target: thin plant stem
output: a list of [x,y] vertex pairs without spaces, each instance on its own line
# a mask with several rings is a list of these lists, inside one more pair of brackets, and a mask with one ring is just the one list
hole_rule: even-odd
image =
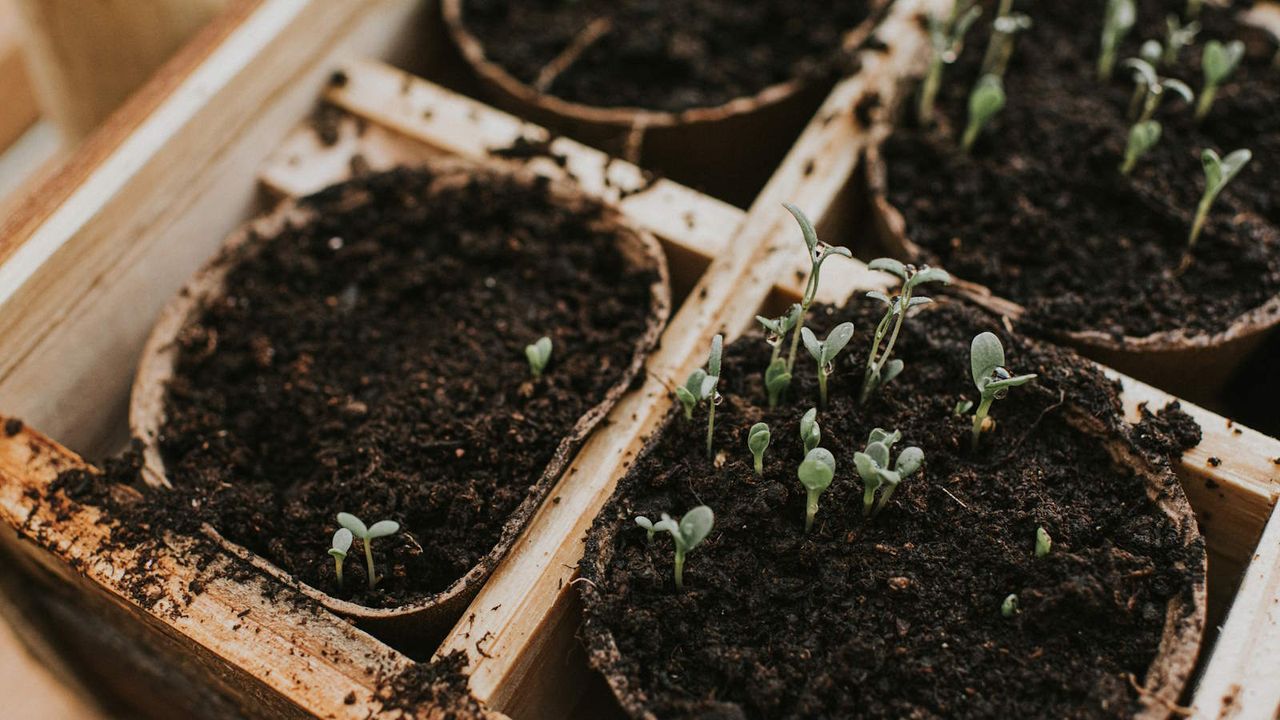
[[685,557],[684,551],[677,545],[674,558],[674,577],[677,590],[682,590],[683,586],[683,572]]
[[990,407],[994,399],[994,395],[984,395],[973,417],[971,445],[975,452],[979,446],[984,422],[988,415]]
[[378,580],[371,551],[371,542],[369,537],[364,537],[362,541],[364,548],[368,572],[368,580],[370,590],[374,589]]

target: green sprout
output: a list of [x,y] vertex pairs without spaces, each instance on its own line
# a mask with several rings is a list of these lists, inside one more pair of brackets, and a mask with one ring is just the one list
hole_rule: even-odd
[[698,368],[691,373],[684,386],[677,386],[674,392],[684,408],[686,419],[692,420],[694,409],[698,403],[705,400],[708,404],[708,425],[706,441],[708,457],[711,457],[713,450],[713,434],[715,414],[715,408],[720,399],[720,395],[716,390],[719,381],[723,344],[723,336],[719,334],[713,337],[706,370]]
[[1136,23],[1136,9],[1134,0],[1108,0],[1104,17],[1104,23],[1101,38],[1101,50],[1098,61],[1098,70],[1099,78],[1105,81],[1110,79],[1114,68],[1116,52],[1125,37]]
[[1249,149],[1240,149],[1228,154],[1226,158],[1221,158],[1212,148],[1207,148],[1202,151],[1201,159],[1206,181],[1206,187],[1198,206],[1188,240],[1188,246],[1183,258],[1179,271],[1185,270],[1191,261],[1191,254],[1202,231],[1212,205],[1221,191],[1244,167],[1253,158]]
[[337,514],[337,522],[363,543],[367,567],[368,583],[370,590],[374,589],[379,579],[376,574],[371,548],[372,540],[392,535],[400,531],[400,525],[396,521],[385,520],[374,523],[371,527],[366,527],[365,523],[357,517],[349,513],[341,512]]
[[775,407],[782,393],[789,385],[792,377],[785,360],[780,355],[786,335],[796,324],[802,311],[801,304],[792,304],[787,314],[772,319],[761,316],[755,316],[766,332],[766,339],[772,348],[772,356],[765,373],[765,384],[770,408]]
[[981,68],[981,74],[1004,77],[1015,46],[1015,40],[1017,33],[1030,29],[1033,23],[1030,17],[1021,13],[1005,13],[994,19],[991,35]]
[[545,336],[540,338],[536,342],[525,347],[525,354],[529,364],[531,374],[535,380],[540,378],[549,361],[553,347],[552,340]]
[[672,536],[675,548],[674,559],[674,579],[677,590],[683,589],[683,571],[686,555],[700,544],[710,532],[714,524],[714,513],[708,506],[702,505],[689,510],[678,522],[663,512],[659,522],[646,525],[640,521],[650,522],[646,518],[638,517],[636,523],[650,531],[650,539],[655,531],[666,531]]
[[[1162,44],[1156,40],[1146,40],[1140,47],[1138,57],[1153,66],[1160,64],[1164,54],[1164,50]],[[1136,112],[1131,105],[1130,115]]]
[[928,21],[928,31],[930,42],[930,63],[922,85],[917,108],[917,116],[921,126],[926,125],[933,120],[936,97],[940,89],[944,68],[958,59],[963,48],[964,38],[970,28],[982,13],[975,0],[956,0],[952,6],[951,12],[945,20],[931,16]]
[[1162,134],[1162,125],[1152,118],[1168,90],[1181,96],[1189,103],[1194,100],[1194,95],[1186,84],[1177,79],[1160,77],[1153,66],[1142,58],[1129,58],[1121,64],[1132,71],[1135,87],[1130,103],[1130,116],[1135,118],[1127,140],[1125,154],[1120,170],[1124,174],[1129,174],[1138,160],[1157,144]]
[[969,97],[968,104],[968,121],[962,137],[961,149],[964,154],[969,153],[979,134],[992,118],[1002,110],[1006,102],[1006,97],[1000,77],[996,75],[984,75],[979,79]]
[[802,417],[800,423],[800,434],[806,455],[819,445],[821,438],[821,430],[816,418],[817,414],[817,408],[810,408]]
[[640,527],[646,530],[647,534],[647,542],[652,543],[654,535],[660,528],[645,516],[637,516],[635,519],[635,523]]
[[[867,296],[884,303],[887,307],[875,331],[860,394],[860,402],[865,403],[871,394],[894,379],[903,370],[904,364],[901,359],[891,359],[892,352],[904,323],[906,314],[912,307],[932,302],[930,298],[914,296],[915,289],[924,284],[933,282],[950,283],[951,277],[946,271],[924,265],[918,268],[889,258],[878,258],[869,264],[868,268],[894,274],[903,281],[902,288],[898,295],[892,299],[883,293],[876,291],[867,292]],[[881,345],[884,341],[889,332],[887,341],[882,350]]]
[[[913,446],[903,449],[891,467],[890,459],[892,447],[901,439],[901,433],[897,431],[890,433],[878,427],[870,432],[865,450],[854,453],[854,460],[857,471],[864,483],[864,517],[874,517],[881,512],[902,480],[915,473],[923,464],[924,454],[920,448]],[[877,501],[876,492],[881,487],[885,488]]]
[[[784,203],[784,207],[791,213],[799,225],[810,256],[811,268],[794,327],[785,369],[788,382],[793,374],[800,339],[807,313],[815,300],[819,284],[821,266],[830,256],[837,255],[852,259],[852,253],[848,248],[829,245],[820,241],[812,224],[803,211],[791,203]],[[765,382],[768,386],[768,376]]]
[[771,434],[767,423],[759,422],[751,427],[748,434],[748,447],[754,458],[754,468],[757,475],[763,475],[763,457],[771,439]]
[[827,380],[834,367],[834,360],[849,342],[854,332],[854,325],[850,322],[845,322],[833,328],[825,340],[819,340],[810,328],[802,328],[802,336],[805,347],[817,365],[821,406],[826,406],[828,396],[827,387]]
[[1204,83],[1195,112],[1195,118],[1199,121],[1206,117],[1210,111],[1218,89],[1231,75],[1237,68],[1243,57],[1245,49],[1243,43],[1237,40],[1224,44],[1217,40],[1209,40],[1204,47],[1202,55],[1202,67]]
[[823,448],[815,448],[807,452],[805,458],[798,467],[797,476],[807,492],[805,531],[809,532],[819,506],[818,502],[821,495],[830,485],[834,477],[836,466],[834,457],[831,452]]
[[[980,396],[979,404],[973,416],[971,444],[973,449],[977,451],[982,433],[986,427],[990,408],[995,400],[1004,398],[1011,387],[1022,385],[1037,377],[1036,373],[1012,376],[1004,366],[1005,356],[1002,344],[993,333],[983,332],[974,338],[971,345],[971,374]],[[957,407],[960,412],[966,412],[973,407],[972,402],[967,402]]]
[[1175,14],[1171,14],[1166,17],[1166,33],[1165,42],[1159,64],[1166,66],[1174,65],[1182,49],[1190,45],[1195,39],[1201,28],[1199,23],[1193,20],[1183,25]]
[[344,527],[336,531],[333,536],[330,548],[327,552],[334,558],[335,566],[335,572],[339,588],[343,588],[344,583],[343,572],[344,563],[353,540],[353,532]]
[[1035,535],[1035,557],[1040,558],[1046,556],[1050,553],[1052,545],[1052,539],[1044,527],[1037,527]]
[[1009,594],[1003,601],[1001,605],[1001,615],[1006,618],[1012,617],[1019,612],[1018,605],[1018,598],[1016,594]]

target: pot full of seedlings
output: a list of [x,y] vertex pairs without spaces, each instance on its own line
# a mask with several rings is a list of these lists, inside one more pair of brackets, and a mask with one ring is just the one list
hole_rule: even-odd
[[626,224],[619,214],[563,184],[490,166],[442,160],[419,167],[369,174],[283,206],[235,233],[162,313],[146,345],[133,390],[129,423],[143,444],[148,519],[201,532],[235,556],[392,642],[425,643],[452,624],[540,504],[572,455],[638,374],[670,311],[665,260],[653,237]]
[[834,4],[811,0],[790,3],[783,0],[675,0],[657,3],[644,0],[608,0],[508,2],[501,0],[443,0],[442,11],[447,31],[489,100],[504,109],[690,185],[706,188],[735,202],[746,203],[781,158],[788,142],[773,148],[759,145],[761,137],[791,137],[799,132],[872,31],[888,5],[885,0],[863,0]]
[[[895,377],[881,380],[867,399],[856,382],[831,382],[821,409],[821,365],[798,364],[785,398],[773,405],[762,388],[774,350],[764,327],[723,348],[717,386],[725,407],[714,429],[717,458],[707,459],[700,433],[689,432],[679,410],[652,436],[589,531],[580,570],[585,619],[579,633],[590,659],[630,718],[973,717],[1051,716],[1168,719],[1193,670],[1205,617],[1205,551],[1194,518],[1166,454],[1124,421],[1117,390],[1094,365],[1067,351],[1005,331],[989,314],[961,299],[917,305],[894,335]],[[885,298],[856,298],[847,309],[811,306],[805,327],[820,339],[847,325],[855,328],[835,363],[852,378],[885,352]]]
[[1077,8],[1061,3],[978,2],[980,15],[968,30],[938,81],[927,70],[917,94],[932,108],[923,122],[917,100],[907,100],[875,134],[880,138],[867,152],[865,169],[880,250],[903,262],[947,267],[960,293],[1013,320],[1029,333],[1064,341],[1108,365],[1194,400],[1211,403],[1239,363],[1280,320],[1280,186],[1273,164],[1280,161],[1280,137],[1270,120],[1280,99],[1270,45],[1242,42],[1249,32],[1225,9],[1208,5],[1193,19],[1153,3],[1112,0],[1082,21]]

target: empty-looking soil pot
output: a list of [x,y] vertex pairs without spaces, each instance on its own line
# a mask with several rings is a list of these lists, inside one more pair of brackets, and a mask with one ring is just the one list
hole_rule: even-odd
[[[428,639],[453,622],[515,539],[581,443],[636,378],[670,311],[665,260],[654,238],[627,225],[615,211],[547,179],[457,161],[363,176],[285,206],[240,231],[166,308],[147,343],[133,390],[131,428],[143,442],[147,484],[173,488],[153,493],[155,524],[194,515],[225,548],[381,636],[408,642]],[[362,542],[354,540],[340,586],[329,550],[339,511],[354,514],[368,523],[395,520],[401,530],[371,543],[379,583],[370,588]],[[545,335],[552,340],[550,360],[540,377],[533,377],[525,348]]]
[[[1149,417],[1137,428],[1124,423],[1115,385],[1071,352],[1001,332],[998,320],[959,301],[942,302],[910,317],[893,354],[906,363],[900,376],[860,405],[861,372],[880,310],[861,300],[857,310],[818,309],[810,323],[819,339],[844,320],[857,328],[847,350],[835,361],[828,406],[817,413],[821,444],[835,460],[834,480],[819,497],[811,531],[805,531],[807,493],[797,474],[804,457],[799,420],[818,398],[815,365],[803,356],[786,400],[769,409],[762,380],[771,350],[759,333],[750,335],[725,350],[715,426],[715,457],[708,460],[702,436],[707,413],[674,414],[626,476],[590,531],[581,567],[585,617],[582,633],[590,658],[632,718],[1167,717],[1194,667],[1205,619],[1205,550],[1188,503],[1169,464],[1169,453],[1199,441],[1195,423],[1176,410]],[[995,402],[978,450],[971,449],[970,417],[956,411],[959,400],[978,400],[969,362],[970,340],[983,330],[1001,333],[1009,372],[1039,375]],[[902,433],[891,455],[904,458],[910,445],[923,450],[923,466],[907,473],[877,516],[864,518],[864,482],[855,453],[863,451],[874,428]],[[634,517],[679,516],[704,503],[716,513],[712,532],[685,558],[683,592],[673,582],[673,539],[664,531],[649,539]],[[747,442],[750,428],[767,422],[771,437],[758,475]],[[1038,528],[1048,532],[1048,553],[1038,553]]]
[[882,0],[831,3],[814,0],[679,0],[663,2],[644,0],[533,0],[516,4],[504,0],[443,0],[442,9],[448,31],[488,97],[501,108],[690,184],[745,206],[849,63],[853,51],[869,37],[886,3]]
[[[1119,170],[1127,147],[1135,85],[1130,70],[1118,65],[1110,82],[1098,80],[1095,67],[1103,12],[1091,10],[1083,16],[1071,2],[1018,5],[1034,24],[1019,35],[1004,82],[1007,101],[966,156],[959,149],[968,103],[990,35],[988,23],[978,23],[957,63],[946,67],[934,123],[921,127],[914,98],[900,107],[898,126],[866,158],[880,238],[896,257],[940,265],[976,285],[974,298],[1019,320],[1022,330],[1067,341],[1091,357],[1191,399],[1210,401],[1244,355],[1280,320],[1280,181],[1274,169],[1280,157],[1280,77],[1270,65],[1276,49],[1263,35],[1238,24],[1229,11],[1205,3],[1196,40],[1158,71],[1203,92],[1201,57],[1208,40],[1244,39],[1244,56],[1201,122],[1194,120],[1194,107],[1169,91],[1155,116],[1164,129],[1157,144],[1126,175]],[[1221,191],[1185,266],[1190,230],[1206,184],[1200,152],[1211,148],[1224,157],[1241,147],[1251,149],[1254,159]],[[1165,38],[1168,3],[1141,0],[1137,25],[1116,55],[1120,59],[1137,56],[1141,41]]]

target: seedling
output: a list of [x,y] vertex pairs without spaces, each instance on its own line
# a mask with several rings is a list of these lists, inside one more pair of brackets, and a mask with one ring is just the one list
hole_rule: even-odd
[[834,360],[849,342],[854,332],[854,325],[850,322],[845,322],[833,328],[825,340],[819,340],[810,328],[802,328],[802,336],[806,349],[817,364],[820,396],[820,405],[825,407],[827,402],[827,380],[834,367]]
[[1035,534],[1035,557],[1040,558],[1046,556],[1050,553],[1052,545],[1052,539],[1044,527],[1038,527]]
[[922,126],[932,121],[937,94],[940,88],[944,68],[958,59],[963,47],[964,38],[970,28],[982,13],[975,0],[956,0],[946,20],[935,17],[929,17],[928,28],[931,50],[930,63],[922,85],[917,110],[918,120]]
[[720,397],[716,389],[719,380],[723,342],[723,336],[718,334],[713,339],[706,369],[698,369],[692,372],[684,386],[678,386],[674,392],[684,408],[686,419],[692,419],[694,409],[698,403],[705,400],[708,404],[708,425],[706,441],[708,458],[712,456],[715,409]]
[[[874,517],[881,512],[902,480],[915,473],[922,465],[924,458],[923,450],[912,445],[901,451],[895,463],[890,463],[892,446],[901,439],[901,433],[897,431],[890,433],[878,427],[870,432],[865,450],[854,454],[855,467],[864,484],[864,517]],[[877,500],[876,493],[881,487],[885,488]]]
[[334,558],[335,566],[335,575],[340,589],[344,586],[343,569],[345,560],[353,540],[353,533],[344,527],[336,531],[332,538],[331,547],[327,552]]
[[400,526],[396,521],[385,520],[374,523],[371,527],[366,527],[364,522],[352,514],[341,512],[337,516],[338,523],[355,537],[361,539],[364,547],[367,569],[368,583],[370,590],[374,589],[379,579],[376,574],[371,548],[371,540],[392,535],[399,531]]
[[1110,79],[1114,68],[1116,52],[1122,42],[1134,25],[1136,20],[1135,0],[1108,0],[1105,12],[1101,41],[1101,50],[1098,61],[1098,73],[1101,80],[1106,81]]
[[[1037,377],[1036,373],[1012,376],[1004,366],[1005,358],[1003,346],[997,337],[988,331],[975,336],[971,344],[971,370],[972,378],[979,392],[980,399],[973,417],[971,442],[972,448],[976,451],[987,422],[990,407],[995,400],[1004,398],[1011,387],[1022,385]],[[965,411],[973,406],[971,402],[965,406]]]
[[771,434],[767,423],[759,422],[751,427],[748,434],[748,447],[754,458],[754,468],[757,475],[763,475],[763,457],[771,439]]
[[1221,158],[1212,148],[1207,148],[1202,151],[1202,164],[1206,180],[1206,187],[1198,206],[1188,240],[1188,247],[1180,266],[1179,273],[1191,263],[1191,254],[1205,223],[1212,205],[1221,191],[1244,167],[1253,158],[1249,149],[1240,149],[1228,154],[1226,158]]
[[674,559],[674,580],[678,590],[683,589],[683,571],[686,555],[704,540],[714,526],[714,513],[708,506],[702,505],[689,510],[678,522],[663,512],[659,522],[646,525],[640,521],[649,522],[647,518],[637,517],[637,524],[649,530],[651,540],[654,532],[665,531],[672,536],[675,548]]
[[805,531],[809,532],[819,506],[818,502],[821,495],[830,485],[834,477],[836,466],[834,457],[831,452],[823,448],[815,448],[807,452],[806,456],[799,466],[797,472],[798,477],[807,492]]
[[553,347],[552,340],[545,336],[540,338],[536,342],[525,347],[525,354],[529,364],[531,374],[535,380],[540,378],[549,361]]
[[1166,36],[1160,60],[1160,65],[1169,66],[1175,63],[1182,49],[1190,45],[1195,39],[1201,28],[1199,23],[1192,20],[1183,26],[1176,15],[1171,14],[1166,17]]
[[1236,41],[1224,44],[1217,40],[1209,40],[1205,45],[1202,55],[1202,68],[1204,83],[1196,108],[1195,115],[1197,121],[1203,120],[1210,111],[1218,89],[1231,75],[1235,71],[1243,57],[1245,48],[1242,42]]
[[1001,605],[1001,613],[1003,617],[1008,618],[1012,617],[1019,612],[1018,603],[1018,599],[1016,594],[1009,594],[1004,600]]
[[1017,34],[1032,27],[1031,17],[1020,13],[1005,13],[994,19],[992,32],[982,65],[981,74],[1003,77],[1014,49]]
[[[1140,47],[1138,57],[1153,66],[1159,65],[1164,54],[1164,50],[1162,44],[1156,40],[1146,40]],[[1130,115],[1136,112],[1131,105]]]
[[963,153],[968,154],[982,129],[989,123],[991,119],[1003,109],[1006,98],[1000,77],[996,75],[984,75],[978,81],[969,97],[968,106],[968,122],[962,137],[961,149]]
[[807,313],[815,299],[819,284],[821,266],[830,256],[837,255],[852,258],[852,253],[848,248],[828,245],[820,241],[812,224],[803,211],[793,204],[784,203],[784,207],[793,215],[799,225],[811,259],[811,269],[802,298],[800,311],[795,322],[785,369],[787,375],[793,375],[799,343]]
[[637,516],[635,519],[635,523],[640,527],[646,530],[647,534],[647,542],[652,543],[655,532],[659,529],[650,519],[645,516]]
[[[932,302],[928,297],[914,297],[915,289],[926,283],[936,282],[949,283],[951,278],[946,271],[924,265],[917,269],[914,265],[907,265],[891,258],[878,258],[869,264],[870,269],[888,272],[897,276],[903,281],[902,288],[898,295],[892,299],[883,293],[876,291],[868,292],[867,296],[884,303],[887,308],[875,331],[860,394],[860,402],[865,403],[871,394],[894,379],[903,370],[904,364],[901,359],[891,359],[892,352],[904,323],[907,311],[914,307]],[[887,334],[887,343],[881,348]]]
[[789,385],[792,377],[785,360],[780,355],[786,335],[796,324],[802,311],[801,305],[797,303],[792,305],[786,314],[773,319],[756,316],[757,321],[762,325],[766,332],[766,339],[772,348],[771,361],[765,372],[765,384],[770,408],[775,407],[782,393]]
[[1135,117],[1135,121],[1129,132],[1124,159],[1120,169],[1123,174],[1129,174],[1138,160],[1157,144],[1162,133],[1162,125],[1152,118],[1168,90],[1179,95],[1190,104],[1195,96],[1186,84],[1176,79],[1160,77],[1153,66],[1142,58],[1131,58],[1123,62],[1124,67],[1132,70],[1135,88],[1130,104],[1130,116]]
[[817,413],[817,408],[811,408],[802,417],[800,423],[800,434],[806,455],[820,444],[821,438],[821,431],[820,426],[816,419]]

